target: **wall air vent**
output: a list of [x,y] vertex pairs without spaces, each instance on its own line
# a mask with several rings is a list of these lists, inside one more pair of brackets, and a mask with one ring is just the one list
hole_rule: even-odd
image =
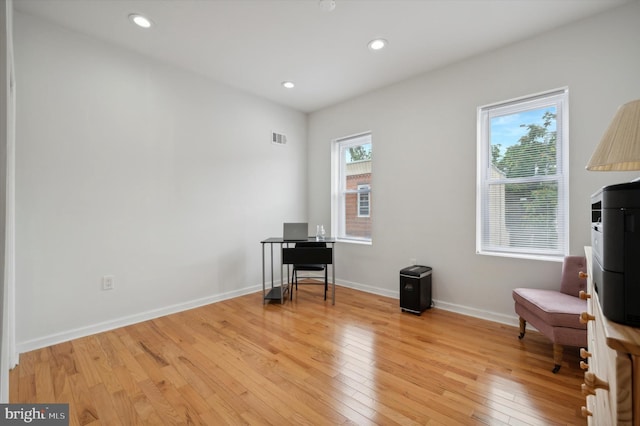
[[286,135],[282,134],[283,133],[272,132],[272,142],[273,144],[282,145],[286,144],[287,140],[287,139]]

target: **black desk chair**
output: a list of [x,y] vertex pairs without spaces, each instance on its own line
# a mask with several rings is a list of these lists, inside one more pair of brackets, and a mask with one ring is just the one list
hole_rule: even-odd
[[[327,248],[326,242],[297,242],[294,248],[283,248],[283,263],[293,265],[292,277],[292,281],[297,291],[299,278],[316,278],[319,276],[299,276],[298,271],[313,272],[324,271],[324,300],[326,300],[328,285],[328,264],[332,264],[332,248]],[[290,290],[290,298],[292,301],[293,292]]]

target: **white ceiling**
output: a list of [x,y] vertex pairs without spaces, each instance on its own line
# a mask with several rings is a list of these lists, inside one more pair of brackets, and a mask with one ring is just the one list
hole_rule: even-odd
[[[15,10],[46,18],[73,29],[199,73],[215,80],[305,112],[310,112],[444,65],[512,43],[634,0],[336,0],[336,9],[329,13],[319,7],[318,0],[14,0]],[[127,16],[133,12],[147,15],[155,24],[150,30],[143,30],[131,24]],[[376,36],[389,40],[388,48],[378,52],[369,51],[366,44]],[[296,87],[290,91],[280,86],[283,80],[295,81]]]

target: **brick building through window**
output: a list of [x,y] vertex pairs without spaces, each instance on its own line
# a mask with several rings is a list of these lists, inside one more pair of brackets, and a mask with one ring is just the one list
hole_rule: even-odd
[[346,190],[360,190],[360,193],[350,193],[346,195],[345,204],[345,221],[346,235],[358,238],[371,238],[371,225],[372,221],[371,198],[371,193],[369,191],[371,187],[371,160],[365,160],[352,162],[346,164]]

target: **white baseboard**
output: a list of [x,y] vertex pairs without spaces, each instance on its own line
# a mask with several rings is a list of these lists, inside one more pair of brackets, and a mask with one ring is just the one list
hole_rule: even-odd
[[[437,300],[433,300],[433,306],[445,310],[473,317],[517,327],[519,326],[519,319],[515,314],[512,316],[478,309],[462,305],[455,304]],[[378,288],[372,287],[357,283],[338,280],[337,283],[342,286],[355,289],[374,294],[399,299],[399,291],[383,290]]]
[[519,326],[519,320],[517,316],[512,316],[478,309],[456,304],[435,300],[434,301],[434,306],[439,308],[445,310],[469,316],[517,327]]
[[262,284],[194,300],[157,309],[151,310],[105,322],[99,323],[62,332],[39,338],[17,343],[16,345],[18,353],[22,353],[94,334],[103,332],[168,315],[225,300],[256,292],[262,289]]
[[348,281],[340,280],[336,280],[336,284],[341,286],[354,289],[373,294],[399,299],[399,291],[392,291],[378,288],[369,286],[362,284]]
[[[74,329],[39,338],[17,343],[16,348],[18,354],[98,333],[107,331],[141,322],[229,299],[256,292],[262,290],[262,284],[229,292],[143,312],[113,320]],[[518,326],[518,316],[506,315],[442,301],[434,300],[434,306],[441,309],[512,326]],[[399,299],[399,291],[393,291],[342,280],[336,280],[336,285],[351,288],[372,294]]]

